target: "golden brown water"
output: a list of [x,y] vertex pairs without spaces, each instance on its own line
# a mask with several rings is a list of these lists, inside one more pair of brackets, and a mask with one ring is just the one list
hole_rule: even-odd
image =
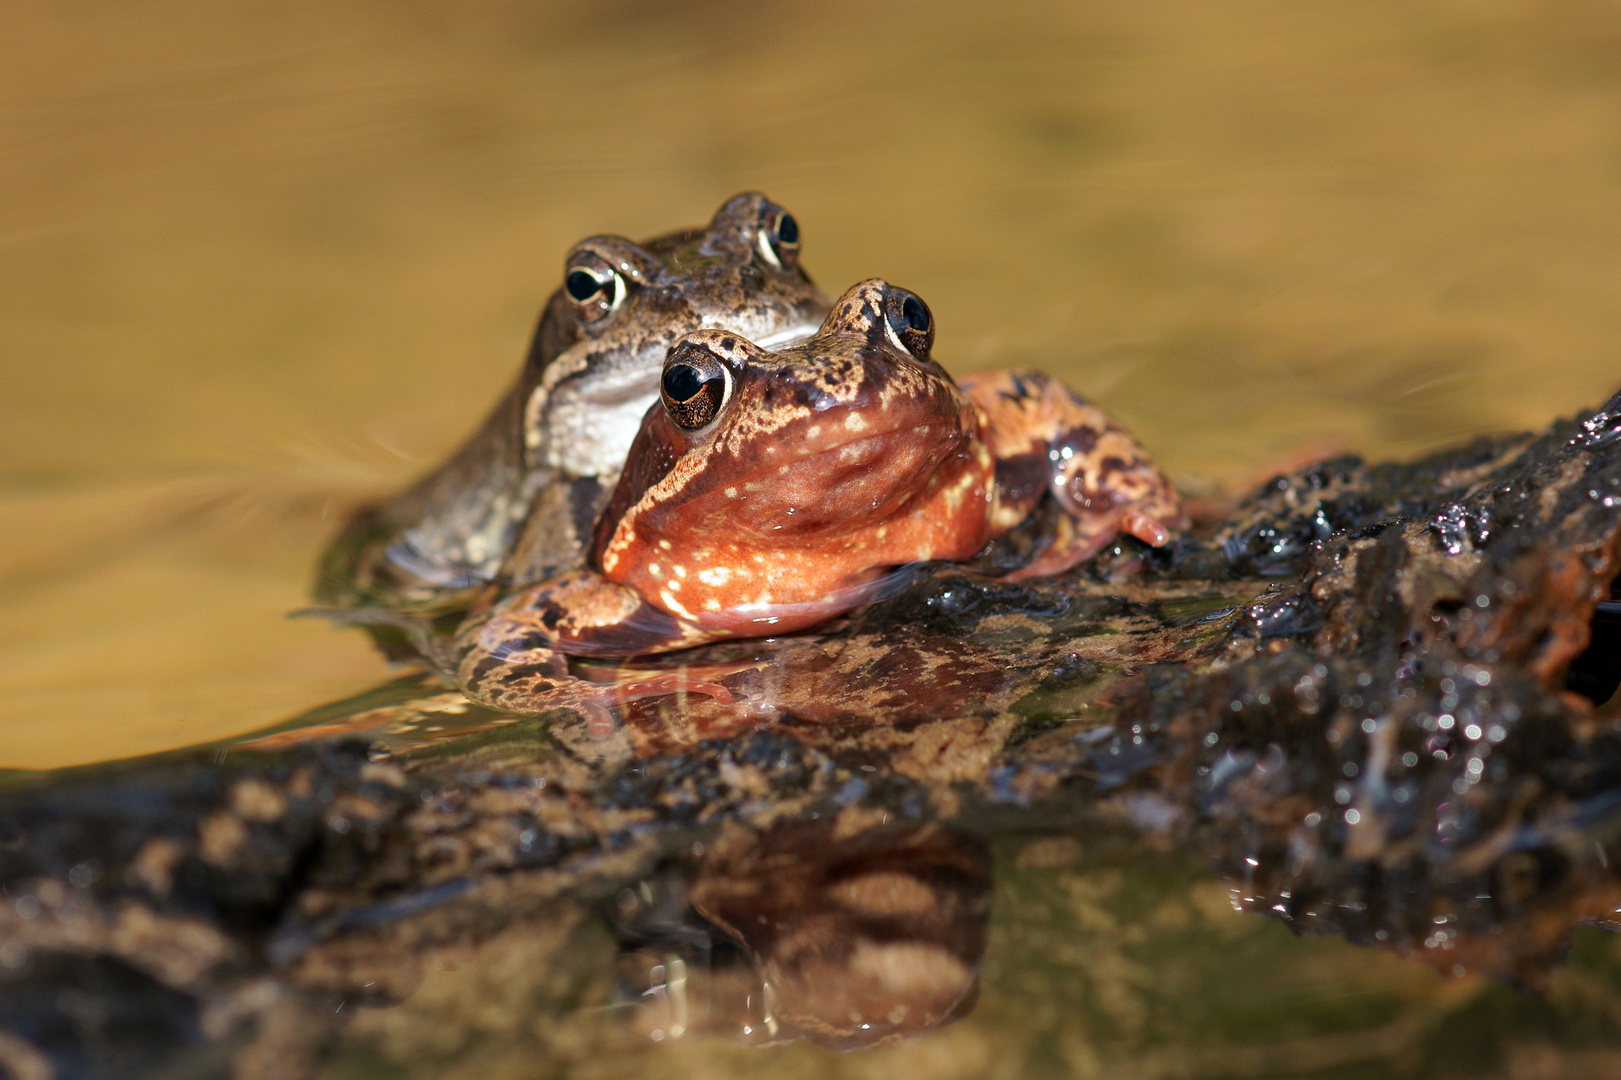
[[1535,425],[1603,399],[1621,383],[1621,13],[1614,3],[1085,3],[769,5],[324,3],[105,5],[16,0],[0,7],[0,576],[0,766],[47,766],[129,755],[250,730],[385,674],[359,635],[281,617],[301,604],[314,553],[355,500],[399,486],[457,444],[511,376],[568,244],[595,231],[640,236],[702,221],[732,192],[758,187],[793,210],[804,228],[806,266],[830,290],[878,273],[920,291],[941,319],[938,353],[953,369],[1032,362],[1059,372],[1127,421],[1189,486],[1236,482],[1306,447],[1400,456],[1477,431]]

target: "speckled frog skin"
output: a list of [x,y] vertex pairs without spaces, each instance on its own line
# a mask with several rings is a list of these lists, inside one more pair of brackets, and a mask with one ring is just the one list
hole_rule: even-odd
[[440,613],[466,607],[481,586],[498,575],[518,583],[540,580],[582,563],[592,530],[647,408],[656,399],[661,366],[671,342],[690,330],[721,328],[778,345],[813,334],[828,308],[827,301],[798,264],[799,228],[792,215],[757,193],[745,193],[726,201],[705,228],[671,233],[639,244],[617,236],[595,236],[575,245],[565,261],[562,284],[547,303],[519,378],[471,440],[441,467],[396,498],[359,512],[323,558],[314,597],[324,608],[363,611]]
[[930,357],[934,317],[916,295],[876,279],[860,283],[841,296],[813,339],[771,352],[729,330],[698,330],[677,340],[664,363],[660,401],[648,410],[616,488],[595,530],[588,566],[483,604],[457,635],[454,665],[461,688],[480,703],[519,713],[594,705],[680,690],[726,695],[723,687],[677,673],[603,687],[569,674],[566,655],[635,656],[739,637],[763,637],[813,626],[869,600],[890,569],[910,562],[969,559],[995,537],[1022,522],[1049,490],[1065,514],[1055,537],[1012,577],[1054,575],[1095,554],[1121,532],[1160,546],[1186,522],[1172,486],[1130,436],[1052,378],[1035,372],[988,372],[957,383]]

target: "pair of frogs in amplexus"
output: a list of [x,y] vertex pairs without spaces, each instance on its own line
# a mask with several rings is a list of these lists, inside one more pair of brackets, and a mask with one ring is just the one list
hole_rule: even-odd
[[[1047,496],[1056,501],[1055,527],[1011,579],[1055,575],[1094,555],[1123,533],[1158,546],[1186,523],[1173,486],[1133,439],[1100,411],[1040,371],[988,371],[956,381],[931,357],[935,319],[921,297],[879,279],[861,281],[829,305],[798,264],[799,230],[794,217],[756,193],[725,202],[708,226],[636,244],[619,237],[588,238],[570,253],[560,287],[544,310],[524,371],[477,435],[447,463],[403,495],[358,514],[325,558],[316,599],[340,619],[401,630],[476,702],[517,713],[593,707],[682,689],[727,698],[725,687],[688,674],[651,672],[602,684],[570,673],[567,657],[634,657],[732,638],[766,637],[814,626],[872,599],[895,568],[928,560],[965,560],[1026,519]],[[449,637],[430,631],[435,622],[456,626]]]

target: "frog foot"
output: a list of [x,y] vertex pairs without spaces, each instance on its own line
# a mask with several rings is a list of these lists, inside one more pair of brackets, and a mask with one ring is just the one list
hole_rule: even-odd
[[623,704],[649,697],[677,694],[698,694],[712,698],[720,705],[731,705],[735,699],[731,691],[723,685],[687,671],[673,671],[659,674],[617,680],[607,686],[615,704]]
[[1128,506],[1115,514],[1085,519],[1065,518],[1060,524],[1054,542],[1023,566],[1006,575],[1006,580],[1019,581],[1058,575],[1094,557],[1104,550],[1121,534],[1130,535],[1155,548],[1167,543],[1173,534],[1172,528],[1140,509]]
[[698,694],[714,698],[719,705],[731,705],[735,698],[728,688],[701,675],[685,671],[672,671],[634,675],[618,672],[602,681],[570,673],[566,656],[555,652],[549,660],[534,655],[540,650],[530,649],[522,660],[496,660],[489,651],[476,648],[467,653],[457,673],[461,690],[472,700],[491,709],[522,714],[536,714],[566,707],[592,716],[644,698],[678,694]]
[[677,693],[706,694],[728,705],[732,692],[701,674],[679,669],[634,673],[619,669],[602,682],[570,672],[569,656],[629,656],[665,651],[702,641],[666,614],[645,604],[633,590],[609,582],[586,570],[547,581],[475,612],[457,633],[455,680],[464,693],[477,703],[504,711],[531,715],[565,707],[588,713],[648,697]]
[[757,670],[767,665],[769,661],[754,660],[728,663],[686,664],[662,669],[623,664],[610,667],[589,662],[576,662],[573,669],[581,676],[602,684],[612,684],[627,688],[632,693],[621,700],[628,701],[665,694],[700,694],[711,698],[719,705],[733,705],[737,700],[735,692],[722,684],[722,680],[746,671]]
[[1009,577],[1016,580],[1055,575],[1100,553],[1122,532],[1155,547],[1167,543],[1175,531],[1187,527],[1187,519],[1173,486],[1137,441],[1102,412],[1048,374],[1032,371],[991,371],[968,377],[961,382],[985,415],[988,442],[998,463],[1000,525],[1006,527],[1027,515],[1045,486],[1067,515],[1052,545]]

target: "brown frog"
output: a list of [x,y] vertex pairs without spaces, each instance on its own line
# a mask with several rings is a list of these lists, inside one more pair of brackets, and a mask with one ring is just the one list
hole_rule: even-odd
[[799,265],[799,226],[791,214],[755,192],[728,199],[705,228],[670,233],[639,244],[617,236],[595,236],[576,245],[565,261],[562,284],[546,305],[520,377],[471,440],[442,466],[394,499],[359,512],[323,558],[314,595],[323,608],[356,611],[355,621],[367,621],[365,609],[429,613],[464,609],[479,587],[497,576],[528,583],[580,564],[594,524],[649,404],[657,397],[660,366],[672,341],[689,331],[716,326],[779,345],[814,333],[829,304]]
[[566,656],[637,656],[735,637],[763,637],[813,626],[873,598],[892,568],[924,560],[966,560],[1027,516],[1049,491],[1064,513],[1051,543],[1011,577],[1054,575],[1097,553],[1121,532],[1158,546],[1186,523],[1173,487],[1130,436],[1051,377],[1035,372],[985,372],[958,384],[931,358],[934,318],[920,298],[875,278],[846,291],[812,339],[771,352],[729,330],[698,330],[677,340],[663,366],[660,402],[649,409],[591,543],[589,566],[485,603],[459,631],[450,664],[463,691],[481,703],[513,712],[592,706],[684,689],[726,698],[726,688],[696,676],[668,672],[607,686],[570,675]]

